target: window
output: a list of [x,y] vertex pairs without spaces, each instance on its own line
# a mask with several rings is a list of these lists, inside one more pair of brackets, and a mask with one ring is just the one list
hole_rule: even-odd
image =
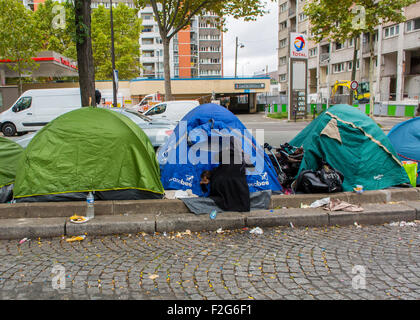
[[345,70],[345,64],[343,63],[337,63],[339,64],[334,64],[333,67],[334,69],[334,73],[338,73],[346,71]]
[[286,56],[282,56],[281,58],[280,56],[280,65],[283,65],[287,63],[287,57]]
[[285,82],[286,80],[286,74],[280,74],[279,79],[280,82]]
[[145,26],[143,30],[141,31],[144,32],[152,32],[153,30],[153,26]]
[[279,8],[281,14],[282,13],[287,11],[287,2],[286,2],[282,4],[281,4]]
[[415,18],[417,19],[410,20],[406,22],[406,31],[409,32],[420,29],[420,18]]
[[146,57],[154,57],[154,51],[143,51],[143,56]]
[[23,97],[19,99],[13,107],[12,110],[14,112],[19,112],[27,109],[30,108],[32,100],[32,98],[30,97]]
[[287,28],[287,21],[283,21],[285,22],[281,22],[279,25],[279,30],[283,30]]
[[307,19],[307,17],[304,13],[300,13],[299,16],[299,22],[303,21]]
[[318,49],[316,46],[315,48],[309,49],[309,55],[310,57],[314,57],[317,56],[318,50]]
[[384,29],[384,38],[388,38],[396,36],[399,34],[399,25],[393,25],[395,26],[388,27]]
[[161,114],[165,112],[166,110],[166,104],[160,104],[154,107],[148,112],[147,113],[146,115],[148,116],[152,115]]
[[143,38],[142,40],[142,44],[145,45],[149,45],[154,43],[153,40],[153,38]]
[[341,43],[336,42],[335,45],[335,49],[336,51],[340,50],[344,48],[344,45]]
[[282,48],[286,47],[287,43],[287,38],[283,38],[285,39],[281,39],[279,43],[280,44],[280,48]]
[[354,46],[354,39],[352,38],[348,40],[349,46],[348,44],[349,48]]
[[149,14],[142,14],[141,17],[143,20],[151,20],[153,16]]

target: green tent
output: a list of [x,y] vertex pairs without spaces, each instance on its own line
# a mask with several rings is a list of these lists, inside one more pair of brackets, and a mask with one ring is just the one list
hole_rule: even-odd
[[291,141],[291,145],[304,148],[304,156],[299,171],[308,170],[317,170],[322,159],[328,163],[334,168],[342,172],[344,176],[343,191],[352,191],[356,185],[363,185],[364,190],[377,190],[410,182],[408,177],[398,158],[394,149],[389,140],[384,133],[374,121],[356,108],[343,104],[333,106],[325,111],[314,120]]
[[0,203],[6,202],[10,200],[12,195],[13,183],[15,181],[16,171],[19,160],[23,153],[23,148],[18,144],[11,140],[6,138],[0,137]]
[[164,193],[160,178],[160,170],[152,144],[144,132],[130,119],[114,111],[99,108],[85,107],[67,113],[57,118],[40,130],[27,146],[19,163],[14,189],[14,196],[17,202],[84,200],[89,191],[95,191],[95,198],[102,200],[120,200],[162,198]]

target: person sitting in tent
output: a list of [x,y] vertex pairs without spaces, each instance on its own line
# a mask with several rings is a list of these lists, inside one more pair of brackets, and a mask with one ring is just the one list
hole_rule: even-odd
[[[210,197],[219,207],[225,211],[231,211],[246,212],[250,211],[250,193],[248,184],[246,178],[246,167],[250,166],[245,160],[243,153],[244,152],[238,153],[235,147],[234,138],[230,137],[230,147],[221,151],[218,156],[218,161],[220,165],[210,171],[206,170],[202,172],[201,177],[200,185],[205,195]],[[228,155],[230,159],[226,159]]]

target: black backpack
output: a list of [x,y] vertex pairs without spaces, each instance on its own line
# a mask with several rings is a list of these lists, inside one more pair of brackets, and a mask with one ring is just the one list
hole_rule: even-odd
[[296,181],[296,188],[295,192],[312,193],[326,193],[341,192],[344,179],[343,175],[340,171],[336,170],[327,163],[323,162],[319,169],[315,172],[311,170],[306,170],[301,172]]

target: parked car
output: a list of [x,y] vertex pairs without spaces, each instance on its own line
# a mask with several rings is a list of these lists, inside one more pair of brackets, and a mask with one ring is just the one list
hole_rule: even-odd
[[[121,114],[129,118],[141,128],[149,138],[154,148],[156,149],[163,145],[167,140],[172,133],[176,126],[176,123],[173,122],[154,120],[151,119],[146,116],[119,108],[106,108],[108,109]],[[34,132],[26,135],[15,140],[19,144],[24,148],[27,146],[32,139],[38,132]]]
[[157,104],[143,114],[154,119],[162,119],[179,122],[185,115],[199,105],[199,102],[195,100],[179,100],[175,101],[168,101]]
[[38,130],[57,117],[65,113],[81,107],[80,88],[62,88],[60,89],[38,89],[25,91],[19,98],[12,107],[0,114],[0,129],[5,136],[13,136],[16,134],[21,135],[27,132]]

